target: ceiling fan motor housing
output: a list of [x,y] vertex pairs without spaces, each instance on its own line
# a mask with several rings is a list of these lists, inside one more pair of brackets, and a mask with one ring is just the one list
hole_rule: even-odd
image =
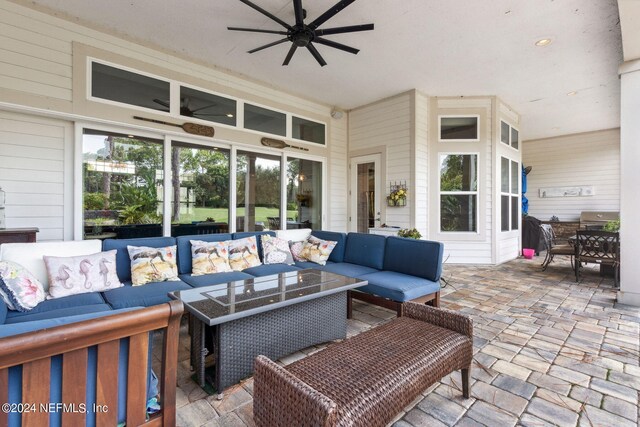
[[315,36],[314,31],[305,26],[301,28],[299,27],[294,27],[293,31],[290,32],[289,38],[296,46],[300,47],[304,47],[308,45],[313,40]]

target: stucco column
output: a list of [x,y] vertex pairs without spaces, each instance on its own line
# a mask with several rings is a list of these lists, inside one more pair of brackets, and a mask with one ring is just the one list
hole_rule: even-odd
[[640,306],[640,161],[640,60],[627,61],[620,67],[621,87],[621,177],[620,181],[621,189],[621,274],[620,289],[618,293],[618,301],[622,303]]

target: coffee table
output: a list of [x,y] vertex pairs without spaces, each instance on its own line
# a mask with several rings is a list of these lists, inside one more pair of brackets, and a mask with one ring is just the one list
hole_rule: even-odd
[[[333,340],[346,338],[347,322],[347,291],[367,284],[367,281],[315,269],[307,269],[169,293],[170,298],[181,300],[185,308],[191,315],[191,362],[200,386],[205,387],[205,357],[210,352],[214,354],[215,368],[212,383],[220,398],[224,389],[251,375],[255,356],[262,354],[274,360],[309,346]],[[205,348],[205,334],[208,329],[212,335],[211,349]]]

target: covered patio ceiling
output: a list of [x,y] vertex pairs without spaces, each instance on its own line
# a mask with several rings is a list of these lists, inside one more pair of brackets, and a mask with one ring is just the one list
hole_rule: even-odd
[[[433,96],[497,95],[522,115],[521,132],[525,140],[620,127],[620,87],[617,69],[623,58],[617,0],[551,0],[529,1],[500,0],[488,1],[454,0],[356,1],[328,22],[325,27],[375,23],[375,31],[328,36],[332,40],[361,49],[357,56],[323,46],[317,47],[329,65],[321,68],[307,50],[299,50],[287,68],[281,65],[290,46],[286,43],[249,55],[247,51],[283,37],[277,35],[226,31],[228,26],[281,30],[279,25],[237,0],[202,1],[198,0],[110,0],[12,0],[19,3],[186,58],[241,74],[283,90],[345,109],[353,108],[413,88]],[[252,0],[286,22],[294,22],[292,0]],[[337,0],[302,1],[309,19],[313,19],[334,4]],[[544,47],[535,46],[536,40],[551,38],[551,43]]]

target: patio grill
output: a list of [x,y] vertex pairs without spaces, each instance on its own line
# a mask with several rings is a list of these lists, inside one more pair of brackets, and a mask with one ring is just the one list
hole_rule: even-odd
[[619,212],[609,211],[582,211],[580,217],[580,228],[583,229],[599,230],[603,228],[606,223],[610,221],[619,219]]

